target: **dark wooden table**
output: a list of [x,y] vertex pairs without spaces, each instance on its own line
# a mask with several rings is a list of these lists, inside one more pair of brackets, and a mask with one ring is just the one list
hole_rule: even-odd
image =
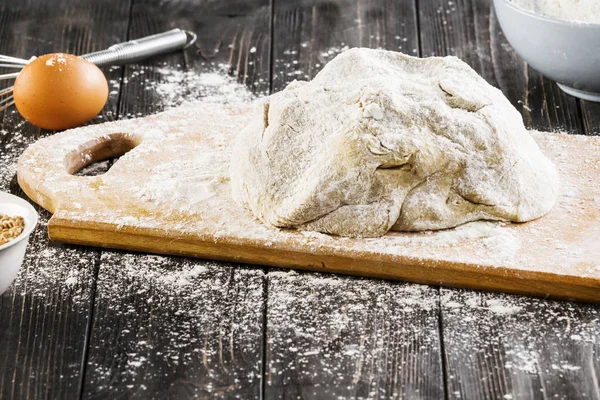
[[[25,264],[15,284],[0,299],[0,399],[77,398],[267,398],[558,399],[600,399],[600,310],[597,306],[355,278],[282,271],[263,268],[68,246],[48,241],[46,226],[49,214],[41,209],[42,221],[31,240]],[[522,113],[527,127],[590,135],[600,133],[600,105],[573,99],[524,63],[509,46],[497,24],[490,0],[91,0],[1,0],[0,5],[0,54],[24,57],[60,50],[78,54],[103,49],[111,44],[176,27],[197,31],[198,43],[187,51],[138,64],[106,70],[108,78],[117,83],[102,115],[95,122],[113,120],[123,115],[146,115],[163,109],[159,99],[143,87],[144,80],[128,78],[143,70],[150,81],[161,78],[152,67],[161,66],[204,72],[226,63],[229,74],[258,94],[279,90],[295,78],[311,78],[344,46],[378,47],[423,56],[457,55],[503,92]],[[13,110],[1,114],[0,147],[0,189],[24,196],[15,180],[15,163],[25,146],[48,134],[24,122]],[[172,281],[185,275],[187,282]]]

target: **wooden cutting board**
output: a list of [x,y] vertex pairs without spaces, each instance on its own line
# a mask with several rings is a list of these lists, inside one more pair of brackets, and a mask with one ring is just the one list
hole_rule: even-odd
[[[395,279],[424,283],[598,302],[600,297],[600,138],[532,132],[543,150],[560,169],[562,193],[554,209],[546,217],[524,224],[473,223],[454,229],[432,233],[392,233],[377,239],[349,239],[320,234],[277,229],[263,225],[231,200],[227,172],[231,147],[235,136],[249,121],[249,107],[204,104],[176,109],[142,119],[126,120],[74,129],[40,140],[25,151],[18,163],[18,182],[30,198],[54,214],[48,225],[50,239],[72,243],[157,253],[174,254],[263,265]],[[124,154],[105,174],[97,176],[73,176],[74,172],[94,162]]]

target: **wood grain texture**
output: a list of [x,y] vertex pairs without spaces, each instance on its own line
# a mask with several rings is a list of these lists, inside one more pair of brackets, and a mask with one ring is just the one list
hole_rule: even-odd
[[[48,242],[47,231],[48,213],[40,208],[40,223],[31,238],[25,262],[15,283],[0,299],[0,346],[0,398],[8,399],[79,398],[87,335],[94,290],[94,280],[99,254],[96,250]],[[50,52],[63,51],[79,54],[99,50],[125,38],[128,4],[121,1],[92,1],[82,2],[66,0],[51,2],[28,0],[0,3],[0,53],[26,58]],[[27,145],[48,134],[23,121],[13,107],[3,113],[0,137],[0,189],[25,197],[16,182],[15,169],[17,158]],[[103,112],[94,122],[103,121],[111,111],[116,111],[116,98],[111,97]],[[108,72],[108,77],[116,77],[120,70]]]
[[[236,265],[209,263],[205,261],[112,252],[103,252],[100,264],[94,318],[83,398],[121,397],[126,398],[240,398],[259,398],[262,382],[264,279],[261,269],[246,269]],[[169,70],[208,72],[224,70],[256,92],[267,91],[269,82],[269,1],[237,2],[206,1],[201,4],[191,1],[166,1],[140,0],[133,3],[129,37],[134,38],[177,27],[192,30],[198,34],[197,44],[184,52],[126,66],[119,115],[129,117],[150,114],[161,110],[168,105],[155,90],[148,90],[145,80],[160,83],[171,77]],[[184,274],[191,284],[181,287],[165,281],[165,276],[175,279]],[[200,96],[205,93],[202,87],[192,88]],[[191,87],[181,80],[182,91]]]
[[[267,320],[266,382],[264,397],[268,399],[302,398],[307,399],[336,398],[405,398],[438,399],[444,397],[443,375],[440,354],[440,338],[438,334],[438,303],[422,304],[421,298],[437,298],[437,289],[409,284],[397,284],[373,280],[304,274],[269,273]],[[328,62],[346,47],[360,46],[412,52],[418,49],[418,41],[415,2],[411,0],[367,1],[339,0],[320,2],[307,0],[293,1],[275,0],[274,17],[273,90],[278,91],[294,79],[310,79]]]
[[447,369],[449,398],[458,399],[523,399],[599,399],[598,375],[600,360],[600,327],[598,323],[600,312],[598,307],[569,303],[467,291],[442,289],[442,301],[444,344]]
[[319,274],[290,272],[272,272],[268,273],[267,334],[267,359],[265,399],[388,398],[439,399],[444,397],[438,328],[438,305],[436,288],[411,284],[386,282]]
[[[466,234],[462,229],[425,234],[391,232],[383,237],[365,240],[318,235],[314,238],[293,230],[277,230],[261,224],[231,200],[229,180],[222,179],[229,165],[231,145],[236,135],[248,122],[251,107],[212,105],[206,103],[142,118],[70,130],[39,141],[24,152],[18,167],[19,183],[29,196],[54,214],[49,224],[49,237],[67,242],[170,254],[182,254],[220,260],[240,261],[263,265],[293,267],[365,276],[400,279],[415,282],[531,294],[589,301],[599,301],[600,274],[595,265],[600,249],[591,246],[600,232],[595,198],[600,197],[600,187],[594,184],[593,166],[600,166],[600,140],[579,135],[536,135],[541,147],[556,163],[564,183],[571,191],[560,195],[554,210],[543,218],[524,224],[512,224],[502,227],[486,224]],[[135,147],[104,176],[83,178],[71,176],[69,172],[97,157],[108,157]],[[171,191],[187,189],[198,180],[200,185],[211,184],[208,192],[201,186],[194,187],[210,195],[191,201],[173,197]],[[580,194],[575,202],[571,190]]]
[[600,103],[595,103],[587,101],[579,100],[581,107],[583,122],[584,129],[584,133],[588,135],[600,135]]
[[148,255],[102,252],[89,361],[83,398],[106,398],[108,393],[117,394],[121,398],[164,399],[207,398],[258,398],[260,393],[264,278],[262,271],[226,264]]
[[[449,398],[496,399],[599,398],[597,383],[599,379],[597,364],[600,340],[597,334],[600,325],[597,319],[598,307],[568,303],[539,301],[525,298],[460,291],[443,290],[442,313],[446,379]],[[522,114],[527,127],[543,130],[563,130],[575,133],[584,133],[576,100],[562,93],[556,85],[528,67],[515,53],[505,39],[494,17],[491,1],[483,0],[448,1],[420,1],[421,38],[424,55],[456,55],[465,60],[490,83],[500,88]],[[597,116],[591,105],[585,114],[586,132],[590,132]],[[576,333],[572,337],[569,331],[576,327],[587,334]]]
[[274,2],[274,44],[273,91],[279,91],[294,79],[303,80],[311,79],[329,61],[346,48],[351,47],[368,47],[403,51],[416,56],[418,49],[417,24],[414,0],[371,0],[367,1],[347,0],[337,0],[325,1],[305,0],[285,1]]

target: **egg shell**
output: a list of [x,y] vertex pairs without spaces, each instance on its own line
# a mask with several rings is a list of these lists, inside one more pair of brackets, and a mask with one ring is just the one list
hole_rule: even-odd
[[92,63],[74,55],[59,53],[53,53],[38,57],[23,68],[15,82],[13,92],[16,107],[22,116],[30,122],[38,127],[50,130],[61,130],[76,127],[88,121],[98,114],[104,106],[108,98],[108,84],[106,78],[100,69]]

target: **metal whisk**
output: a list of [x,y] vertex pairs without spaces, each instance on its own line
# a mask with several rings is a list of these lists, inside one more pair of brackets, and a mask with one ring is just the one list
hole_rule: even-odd
[[[114,45],[107,49],[79,56],[101,67],[112,65],[119,65],[139,61],[154,56],[167,53],[188,47],[196,41],[196,34],[186,30],[176,29]],[[28,60],[4,55],[0,55],[0,68],[13,69],[21,69],[31,61],[35,59],[35,56]],[[0,113],[15,103],[12,94],[14,86],[0,90],[0,98],[8,96],[0,101]],[[10,73],[0,74],[0,81],[5,80],[16,79],[20,72],[14,72]]]

